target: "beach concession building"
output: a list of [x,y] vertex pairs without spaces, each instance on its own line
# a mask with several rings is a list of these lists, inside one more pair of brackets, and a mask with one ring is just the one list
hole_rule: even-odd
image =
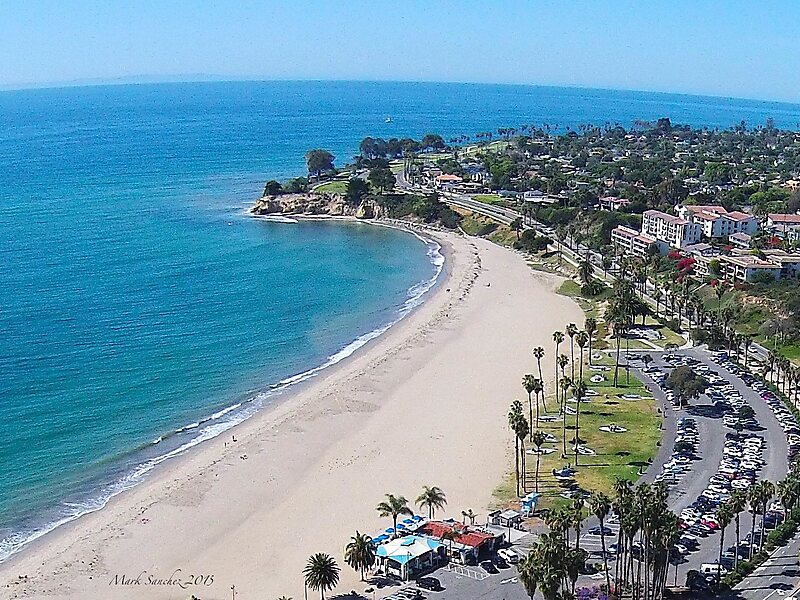
[[446,542],[452,559],[463,564],[469,564],[479,560],[481,555],[496,550],[503,542],[506,536],[502,533],[494,533],[454,521],[430,521],[421,526],[416,533],[443,540],[451,536]]
[[379,569],[388,575],[394,575],[406,581],[419,573],[444,563],[446,559],[446,546],[441,542],[424,536],[414,535],[407,535],[379,545],[376,552],[377,565]]

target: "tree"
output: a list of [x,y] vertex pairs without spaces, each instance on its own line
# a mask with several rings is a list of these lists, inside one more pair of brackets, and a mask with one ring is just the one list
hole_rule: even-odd
[[355,570],[360,572],[360,576],[362,581],[364,580],[365,571],[369,569],[374,565],[376,558],[375,546],[371,537],[356,531],[350,542],[346,545],[344,557],[346,563]]
[[555,331],[552,336],[555,346],[555,351],[554,356],[556,357],[555,364],[556,398],[558,401],[559,397],[559,375],[558,371],[559,369],[558,362],[559,350],[559,346],[564,340],[564,336],[563,332],[559,331]]
[[546,440],[544,433],[538,429],[531,435],[531,443],[536,449],[536,458],[535,481],[535,490],[538,494],[539,488],[539,472],[542,447]]
[[323,553],[316,553],[309,557],[308,561],[303,571],[306,585],[309,588],[320,592],[321,596],[321,600],[324,600],[326,591],[333,589],[338,583],[340,575],[340,568],[334,559],[330,555]]
[[307,152],[306,155],[306,161],[309,174],[314,174],[318,181],[322,172],[331,170],[334,168],[334,164],[335,157],[329,151],[322,149],[315,149]]
[[[729,502],[724,502],[716,509],[716,515],[720,528],[719,554],[718,563],[721,566],[724,546],[725,532],[726,528],[734,518],[734,512]],[[716,578],[717,586],[720,582],[721,572],[721,568],[718,568]],[[738,545],[735,552],[738,554]]]
[[393,528],[396,535],[397,525],[397,519],[399,515],[413,515],[413,513],[408,507],[408,502],[404,496],[396,496],[392,494],[386,494],[386,500],[379,503],[376,509],[379,513],[381,517],[391,517],[393,522]]
[[263,194],[263,196],[275,196],[281,194],[283,190],[281,184],[275,180],[271,180],[266,182]]
[[679,366],[672,371],[668,376],[666,380],[666,386],[673,391],[679,400],[679,406],[683,407],[685,403],[696,399],[704,392],[709,383],[701,376],[695,373],[692,368],[684,366]]
[[580,331],[576,336],[576,341],[579,347],[580,352],[579,363],[579,380],[583,380],[584,353],[584,349],[587,345],[589,341],[589,334],[585,331]]
[[575,430],[575,445],[574,449],[575,457],[575,465],[578,466],[578,461],[580,441],[580,420],[581,404],[586,393],[587,388],[585,382],[581,381],[573,382],[573,395],[576,401]]
[[433,518],[436,509],[443,509],[447,502],[445,493],[438,486],[423,486],[423,491],[416,499],[417,505],[422,509],[427,507],[429,514],[429,518]]
[[[527,393],[528,397],[529,411],[529,422],[533,423],[532,393],[538,388],[537,380],[532,374],[527,374],[523,376],[522,383],[523,387]],[[537,411],[535,425],[538,429],[539,423],[538,398],[538,392],[537,395]]]
[[420,146],[423,151],[428,150],[440,150],[445,148],[445,144],[443,139],[440,135],[436,134],[427,134],[421,139]]
[[585,321],[585,330],[588,335],[588,363],[591,368],[592,365],[592,347],[594,334],[597,332],[597,323],[596,319],[592,317],[588,317]]
[[[545,396],[544,381],[542,371],[541,362],[545,354],[545,351],[543,347],[539,346],[534,348],[532,352],[534,357],[536,358],[540,384],[541,382],[542,404],[546,413],[547,411]],[[538,428],[538,421],[537,426]]]
[[575,381],[574,348],[574,343],[575,337],[578,332],[578,328],[574,323],[570,323],[566,328],[566,332],[569,336],[570,340],[571,378]]
[[374,187],[378,188],[381,193],[392,190],[396,182],[396,177],[390,168],[375,168],[370,171],[368,175],[368,180]]
[[605,518],[609,515],[611,508],[611,502],[607,495],[602,492],[593,492],[589,499],[589,505],[591,513],[598,519],[601,530],[601,546],[604,564],[604,569],[606,577],[606,589],[607,593],[611,590],[606,549],[604,528]]
[[738,565],[739,559],[740,535],[740,513],[746,509],[746,495],[740,490],[735,490],[732,494],[728,501],[735,523],[736,550],[734,558],[734,571]]
[[359,205],[364,196],[369,193],[369,186],[362,178],[352,178],[348,180],[345,197],[348,204],[355,206]]

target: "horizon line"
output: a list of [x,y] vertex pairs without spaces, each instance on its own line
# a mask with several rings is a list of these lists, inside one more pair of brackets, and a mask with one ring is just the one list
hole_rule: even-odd
[[265,78],[195,73],[197,74],[149,75],[135,75],[115,77],[101,77],[36,83],[35,82],[0,84],[0,93],[4,92],[91,87],[99,87],[147,85],[156,85],[180,83],[330,83],[422,84],[492,86],[590,90],[630,93],[643,93],[647,94],[730,100],[737,100],[794,106],[800,106],[800,101],[779,100],[719,94],[698,93],[681,91],[671,91],[565,84],[501,82],[428,80],[378,79],[334,79],[312,78]]

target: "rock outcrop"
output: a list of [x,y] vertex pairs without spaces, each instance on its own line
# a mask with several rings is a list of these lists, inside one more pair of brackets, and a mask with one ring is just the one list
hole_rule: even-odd
[[383,214],[382,207],[370,200],[363,200],[359,205],[355,206],[346,203],[344,196],[338,194],[314,193],[306,193],[302,194],[283,194],[275,196],[265,196],[258,199],[251,210],[254,215],[313,215],[350,216],[361,219],[381,218]]

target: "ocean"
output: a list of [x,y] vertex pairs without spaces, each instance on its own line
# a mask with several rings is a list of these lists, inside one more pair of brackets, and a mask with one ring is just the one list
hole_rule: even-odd
[[139,482],[158,464],[221,432],[290,391],[292,385],[343,359],[410,311],[434,283],[443,262],[436,246],[406,232],[364,224],[333,222],[274,223],[248,217],[246,208],[259,194],[266,179],[303,175],[306,149],[329,148],[341,164],[352,158],[362,137],[419,137],[431,131],[450,137],[509,126],[547,123],[560,129],[587,123],[622,123],[668,116],[675,122],[710,127],[763,124],[770,116],[779,127],[798,128],[799,105],[677,95],[562,88],[452,84],[336,82],[234,82],[104,86],[0,92],[0,423],[0,561],[60,523],[101,507],[110,497]]

